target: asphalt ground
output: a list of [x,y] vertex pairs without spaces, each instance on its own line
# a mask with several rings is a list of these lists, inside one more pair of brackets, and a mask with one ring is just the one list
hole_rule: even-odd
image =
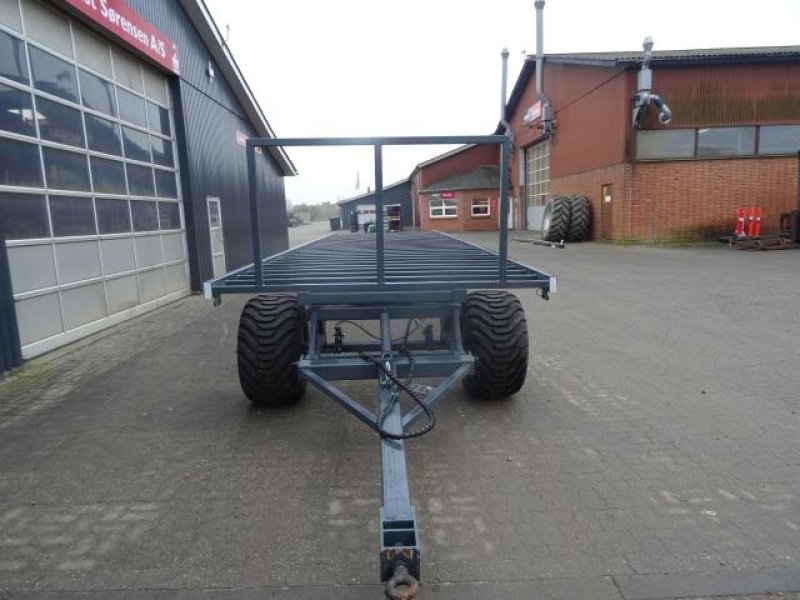
[[[675,248],[576,244],[560,250],[514,240],[531,236],[511,232],[511,255],[559,276],[559,290],[548,303],[525,291],[519,294],[528,316],[532,352],[527,382],[520,393],[504,402],[478,402],[454,389],[439,407],[435,431],[408,444],[409,477],[419,522],[423,565],[423,598],[636,600],[713,597],[799,597],[800,583],[800,251],[745,252],[718,247]],[[236,327],[244,298],[226,298],[218,309],[195,295],[34,361],[0,381],[0,598],[117,599],[381,598],[377,567],[380,475],[376,435],[313,389],[296,407],[269,411],[253,409],[238,388],[235,358]],[[289,230],[293,244],[315,237],[327,227],[311,225]],[[370,396],[373,384],[344,384],[348,392]],[[464,234],[467,240],[490,245],[497,234]]]

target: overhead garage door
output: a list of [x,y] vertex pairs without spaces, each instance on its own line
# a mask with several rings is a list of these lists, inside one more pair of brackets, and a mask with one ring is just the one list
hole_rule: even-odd
[[0,218],[7,247],[16,309],[24,357],[34,356],[189,292],[185,232],[177,182],[174,127],[167,81],[159,72],[49,7],[32,0],[0,2]]

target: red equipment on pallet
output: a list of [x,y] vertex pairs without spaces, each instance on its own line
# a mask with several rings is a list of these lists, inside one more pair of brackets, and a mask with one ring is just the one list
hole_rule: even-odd
[[737,209],[737,221],[734,233],[734,237],[739,238],[759,238],[761,234],[761,229],[762,207],[741,207]]
[[745,223],[745,208],[741,207],[737,209],[737,221],[735,230],[734,235],[738,238],[745,237],[744,231]]

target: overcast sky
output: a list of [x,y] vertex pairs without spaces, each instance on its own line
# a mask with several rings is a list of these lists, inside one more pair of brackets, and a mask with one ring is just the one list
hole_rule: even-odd
[[[281,137],[404,135],[479,135],[492,133],[500,115],[501,48],[509,48],[509,93],[521,68],[524,54],[535,52],[535,13],[532,0],[205,0],[222,33],[230,25],[229,47],[276,134]],[[546,0],[544,52],[584,52],[640,49],[644,36],[653,36],[656,50],[739,46],[800,45],[800,0],[662,0],[656,3],[627,0]],[[366,192],[367,185],[375,188],[371,148],[345,148],[312,150],[289,148],[289,153],[301,176],[286,179],[287,196],[293,203],[333,201]],[[406,178],[415,165],[446,150],[450,147],[393,147],[384,149],[384,184]],[[360,191],[354,188],[360,171]]]

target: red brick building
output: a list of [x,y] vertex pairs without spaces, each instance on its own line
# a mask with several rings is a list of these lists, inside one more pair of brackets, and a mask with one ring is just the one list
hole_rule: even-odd
[[554,135],[544,136],[539,117],[540,106],[535,87],[535,62],[532,58],[524,65],[507,104],[506,119],[511,125],[515,150],[512,159],[512,196],[518,200],[515,221],[529,229],[540,229],[544,203],[549,195],[584,194],[590,199],[593,212],[592,239],[639,241],[712,238],[732,231],[738,206],[760,206],[763,210],[763,233],[776,233],[780,214],[799,207],[798,172],[800,145],[800,46],[654,52],[652,59],[652,91],[667,103],[673,115],[669,125],[660,125],[651,106],[638,127],[632,126],[632,98],[637,89],[637,75],[642,63],[642,52],[545,54],[542,85],[552,101],[555,121]]
[[498,147],[494,145],[465,145],[419,164],[410,175],[412,200],[415,206],[416,225],[422,229],[450,231],[496,230],[498,226],[498,206],[500,181]]

